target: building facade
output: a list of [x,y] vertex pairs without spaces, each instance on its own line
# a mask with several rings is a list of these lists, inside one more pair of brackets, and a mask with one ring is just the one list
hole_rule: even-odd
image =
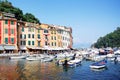
[[7,53],[12,53],[17,51],[17,19],[16,21],[15,16],[16,15],[9,13],[0,12],[0,46],[4,48],[2,49]]
[[24,53],[29,52],[36,53],[40,53],[41,51],[48,50],[64,50],[72,48],[73,41],[72,33],[72,29],[64,26],[51,25],[47,24],[39,24],[27,22],[21,21],[16,20],[14,14],[6,13],[0,13],[0,51],[7,51],[5,52],[9,53],[9,51],[15,52],[16,51],[20,51]]

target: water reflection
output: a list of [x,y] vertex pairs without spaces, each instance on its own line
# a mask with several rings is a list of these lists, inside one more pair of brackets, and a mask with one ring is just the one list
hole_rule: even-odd
[[[4,59],[0,59],[0,80],[75,80],[73,79],[80,80],[99,80],[99,77],[97,76],[102,76],[101,79],[103,80],[108,79],[106,80],[111,80],[115,79],[116,80],[120,80],[119,76],[120,72],[119,69],[120,69],[120,65],[119,63],[115,64],[111,62],[109,62],[108,61],[107,66],[106,68],[98,69],[90,69],[89,66],[92,62],[88,61],[84,61],[81,65],[74,67],[70,68],[72,67],[65,67],[56,65],[55,62],[42,63],[39,61],[27,61],[23,59],[24,60],[14,60]],[[94,78],[92,77],[90,76],[94,76]],[[115,76],[112,76],[114,74]],[[110,77],[111,75],[112,77]],[[100,72],[97,72],[98,71]]]
[[103,71],[109,69],[106,67],[98,69],[91,68],[92,71]]
[[[0,79],[3,80],[11,80],[18,79],[19,74],[16,72],[16,66],[17,62],[13,62],[9,63],[9,59],[0,59]],[[14,77],[13,78],[13,76],[14,76]]]

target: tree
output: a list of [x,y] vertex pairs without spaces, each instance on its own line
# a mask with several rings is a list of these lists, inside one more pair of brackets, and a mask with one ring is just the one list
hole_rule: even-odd
[[95,45],[93,46],[97,48],[106,47],[120,47],[120,27],[116,27],[118,28],[112,32],[108,34],[103,37],[100,37],[97,41],[97,42],[92,45]]

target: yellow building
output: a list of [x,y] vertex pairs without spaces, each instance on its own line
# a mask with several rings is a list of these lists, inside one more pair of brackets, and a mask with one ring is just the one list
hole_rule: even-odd
[[42,39],[41,37],[41,43],[42,47],[49,47],[50,45],[50,31],[49,30],[50,26],[46,24],[42,24],[40,25],[43,30],[41,35]]
[[72,33],[71,28],[68,28],[64,26],[51,25],[51,27],[52,27],[50,31],[51,31],[51,47],[64,49],[68,49],[72,48],[72,40],[71,36],[72,38]]

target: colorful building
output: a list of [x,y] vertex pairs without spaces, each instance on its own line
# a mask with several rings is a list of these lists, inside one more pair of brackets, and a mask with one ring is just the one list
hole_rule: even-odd
[[0,12],[0,43],[1,49],[2,47],[5,52],[6,53],[10,53],[17,52],[17,20],[15,19],[15,15],[10,13]]
[[34,53],[41,53],[41,51],[52,50],[64,50],[72,48],[73,41],[72,33],[72,29],[64,26],[51,25],[47,24],[39,24],[27,22],[21,21],[16,20],[14,14],[6,13],[1,12],[0,15],[0,51],[6,51],[6,53],[13,52],[22,51],[20,52],[27,53],[25,52]]

